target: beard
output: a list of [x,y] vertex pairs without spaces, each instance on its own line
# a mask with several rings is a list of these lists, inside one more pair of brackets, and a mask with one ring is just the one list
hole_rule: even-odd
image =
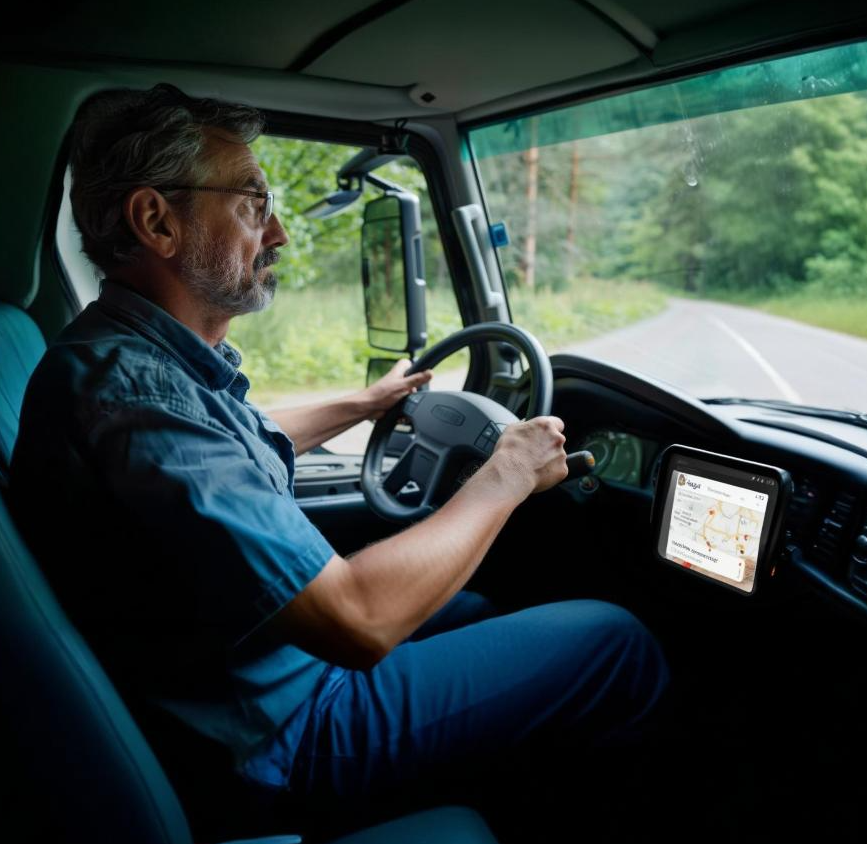
[[232,252],[226,249],[223,242],[210,236],[203,225],[194,220],[189,228],[190,238],[181,250],[180,265],[182,279],[208,309],[217,314],[229,317],[262,310],[272,303],[277,285],[277,278],[273,272],[260,272],[266,267],[277,262],[279,255],[276,249],[266,249],[254,259],[252,272],[247,272],[240,251]]

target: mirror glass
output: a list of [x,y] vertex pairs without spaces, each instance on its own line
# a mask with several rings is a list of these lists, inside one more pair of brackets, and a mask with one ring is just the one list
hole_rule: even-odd
[[370,344],[377,348],[398,351],[407,350],[408,334],[406,312],[406,288],[401,227],[401,205],[396,196],[386,196],[372,201],[366,205],[362,230],[362,269]]
[[370,358],[368,361],[366,381],[366,387],[370,385],[381,378],[388,373],[398,360],[398,358]]

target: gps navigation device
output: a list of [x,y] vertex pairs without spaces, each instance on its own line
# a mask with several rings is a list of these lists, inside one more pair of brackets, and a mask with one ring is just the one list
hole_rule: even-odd
[[674,444],[663,453],[656,483],[652,513],[655,552],[659,559],[744,595],[752,595],[772,570],[792,483],[789,474],[780,468]]

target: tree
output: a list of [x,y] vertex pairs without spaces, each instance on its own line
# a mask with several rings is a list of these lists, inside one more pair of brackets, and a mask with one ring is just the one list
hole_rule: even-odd
[[[671,124],[642,131],[642,154],[650,174],[635,185],[641,196],[641,212],[621,240],[632,276],[665,280],[685,289],[774,290],[811,281],[838,286],[863,275],[865,263],[864,239],[867,183],[862,166],[867,149],[867,102],[862,95],[843,95],[763,107],[700,118],[688,124],[693,139],[686,145],[676,142],[684,124]],[[658,184],[655,194],[646,195],[647,181]]]

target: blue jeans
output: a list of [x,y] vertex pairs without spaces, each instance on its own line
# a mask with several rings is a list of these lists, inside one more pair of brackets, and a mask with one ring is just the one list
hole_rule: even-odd
[[[463,591],[370,671],[335,670],[301,714],[299,727],[284,738],[296,746],[282,749],[293,758],[289,789],[296,797],[317,802],[334,798],[366,798],[396,790],[411,782],[451,771],[467,770],[529,742],[548,739],[562,749],[565,743],[616,739],[638,725],[654,706],[668,682],[669,671],[657,641],[633,615],[619,606],[596,600],[578,600],[542,605],[498,617],[486,598]],[[280,754],[279,740],[272,753]]]

